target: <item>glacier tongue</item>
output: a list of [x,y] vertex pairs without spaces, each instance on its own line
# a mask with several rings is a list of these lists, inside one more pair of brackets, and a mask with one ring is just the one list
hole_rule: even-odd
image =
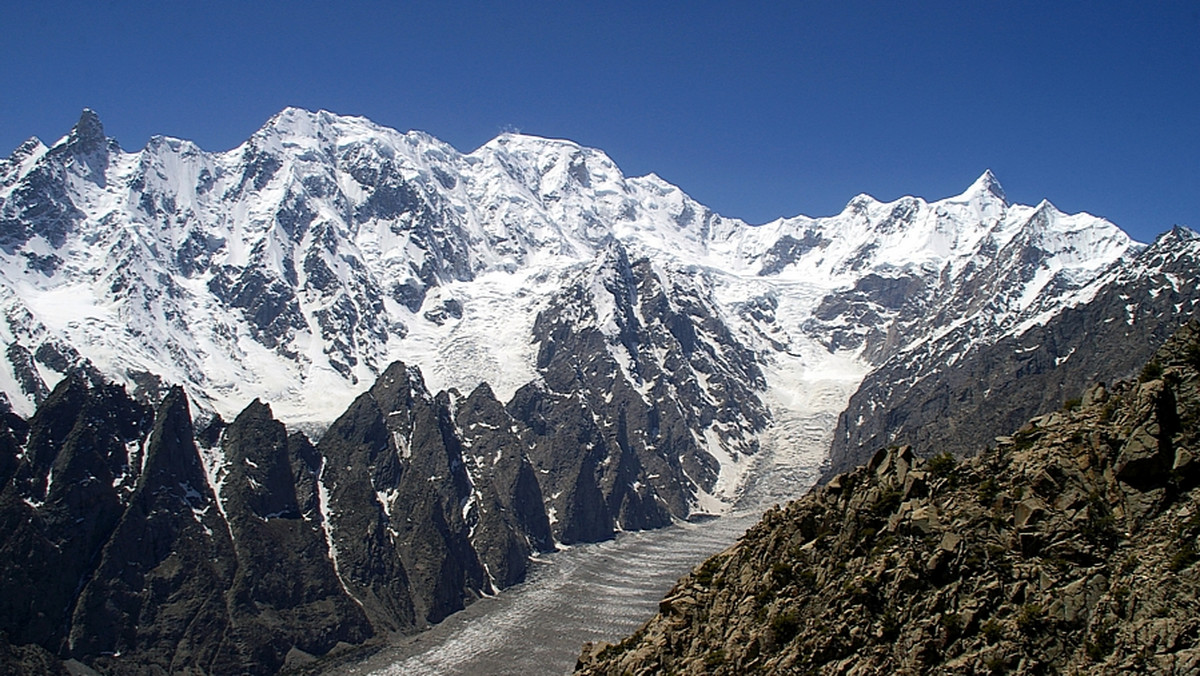
[[[230,418],[256,397],[270,403],[287,423],[325,426],[397,358],[420,367],[434,391],[489,383],[502,402],[548,374],[535,327],[546,312],[602,322],[599,340],[630,360],[620,374],[645,396],[677,397],[680,414],[710,458],[691,468],[695,505],[712,490],[727,502],[737,493],[744,449],[735,427],[756,430],[754,401],[724,420],[704,411],[730,393],[725,383],[742,382],[751,400],[763,395],[780,430],[807,406],[796,393],[813,373],[828,373],[841,397],[873,364],[967,324],[977,340],[992,341],[1069,303],[1108,269],[1140,248],[1111,223],[1086,214],[1064,215],[1047,202],[1032,207],[1010,204],[990,170],[962,194],[931,203],[911,196],[885,204],[863,194],[827,219],[798,216],[756,226],[717,215],[656,175],[628,178],[605,153],[569,142],[507,133],[466,154],[422,132],[401,133],[360,118],[288,108],[232,151],[209,153],[184,140],[156,137],[136,153],[120,150],[88,110],[73,131],[50,147],[29,141],[0,165],[0,276],[6,322],[0,326],[8,357],[0,366],[0,387],[15,412],[27,415],[64,372],[83,365],[152,399],[180,383],[199,407]],[[621,245],[636,276],[623,282],[634,301],[628,317],[615,317],[612,294],[565,297],[616,244]],[[686,378],[654,387],[644,370]],[[589,327],[577,322],[564,330],[576,336]]]

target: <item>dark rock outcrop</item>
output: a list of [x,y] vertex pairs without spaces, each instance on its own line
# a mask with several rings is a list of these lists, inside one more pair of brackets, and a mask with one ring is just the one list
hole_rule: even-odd
[[164,399],[145,447],[145,458],[128,506],[102,551],[99,562],[74,607],[68,639],[68,653],[105,671],[149,672],[194,669],[208,671],[237,669],[250,663],[242,645],[222,640],[230,630],[230,619],[224,596],[237,569],[232,541],[209,484],[193,438],[189,409],[184,393],[176,388]]
[[231,616],[231,641],[254,647],[250,654],[254,662],[275,671],[283,665],[289,652],[297,650],[309,655],[325,655],[340,642],[356,644],[375,634],[363,609],[343,590],[328,554],[315,481],[319,463],[314,464],[313,447],[303,435],[288,436],[284,426],[274,419],[268,406],[255,401],[227,427],[221,439],[225,470],[217,480],[238,566],[226,594]]
[[540,485],[519,434],[520,428],[486,384],[481,384],[465,399],[455,404],[455,423],[461,434],[465,462],[474,487],[473,502],[469,503],[466,517],[472,530],[471,542],[492,581],[499,587],[506,587],[524,580],[531,554],[554,551],[555,547]]
[[6,414],[0,440],[0,669],[54,674],[67,658],[103,673],[273,673],[390,632],[411,632],[441,619],[481,596],[524,580],[530,556],[555,549],[538,479],[525,451],[521,428],[485,385],[461,401],[456,393],[429,394],[416,370],[397,362],[333,424],[317,447],[275,420],[268,406],[256,400],[229,424],[215,417],[197,434],[183,390],[172,388],[155,411],[129,397],[123,389],[75,376],[62,381],[28,422]]
[[471,545],[462,507],[471,494],[471,487],[447,407],[429,394],[418,372],[397,362],[332,425],[317,447],[326,460],[320,480],[329,495],[327,510],[339,570],[350,591],[372,612],[386,615],[396,628],[440,620],[485,588],[485,573]]
[[656,271],[648,259],[630,261],[623,246],[613,241],[601,259],[553,299],[533,325],[538,348],[537,367],[543,378],[520,389],[507,406],[511,415],[525,427],[530,459],[538,470],[556,536],[564,543],[609,539],[615,530],[656,528],[692,514],[700,491],[713,491],[721,467],[701,436],[708,433],[733,463],[757,452],[757,432],[767,425],[767,411],[757,394],[766,386],[754,353],[741,344],[717,315],[704,289],[690,287]]
[[902,673],[1195,673],[1200,667],[1200,553],[1200,471],[1195,460],[1200,437],[1200,323],[1193,321],[1174,334],[1136,381],[1089,388],[1080,407],[1036,417],[997,446],[960,463],[947,453],[923,461],[908,447],[882,449],[867,463],[782,508],[773,509],[735,545],[700,565],[662,600],[658,615],[620,645],[586,645],[579,674]]
[[129,400],[122,389],[114,387],[93,388],[81,378],[69,378],[60,383],[26,425],[9,424],[3,439],[20,451],[10,478],[0,495],[0,562],[0,628],[14,644],[35,643],[55,652],[63,640],[77,593],[87,581],[95,561],[123,514],[140,460],[135,445],[150,428],[151,411]]

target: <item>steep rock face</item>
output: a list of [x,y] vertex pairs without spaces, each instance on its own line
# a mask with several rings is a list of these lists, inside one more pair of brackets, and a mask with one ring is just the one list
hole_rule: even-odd
[[1132,375],[1187,318],[1194,315],[1200,300],[1200,285],[1196,284],[1200,261],[1200,237],[1190,230],[1178,228],[1165,234],[1126,265],[1113,270],[1079,292],[1077,303],[1059,312],[1030,318],[1016,333],[992,342],[965,327],[895,355],[867,376],[838,420],[825,478],[866,461],[877,447],[893,444],[910,444],[929,453],[946,451],[959,455],[978,449],[1033,415],[1052,411],[1093,382],[1109,382]]
[[1195,632],[1200,586],[1197,546],[1200,535],[1200,472],[1195,449],[1200,440],[1200,324],[1193,321],[1171,337],[1136,381],[1089,388],[1080,408],[1037,417],[996,447],[958,464],[947,454],[924,462],[908,447],[880,450],[871,461],[781,509],[773,509],[733,547],[703,563],[668,594],[654,619],[617,646],[585,646],[578,673],[778,673],[987,672],[1191,673],[1200,667],[1200,649]]
[[565,543],[608,538],[614,529],[654,528],[715,505],[709,495],[734,486],[717,486],[723,464],[746,462],[758,449],[756,433],[766,426],[767,411],[755,392],[766,385],[754,354],[737,341],[702,288],[688,287],[667,273],[660,274],[647,258],[631,263],[623,246],[613,242],[604,257],[553,298],[535,321],[533,332],[538,345],[537,365],[543,379],[518,390],[508,410],[530,430],[531,459],[542,474],[558,537]]
[[5,566],[0,582],[2,629],[15,644],[36,643],[57,651],[79,590],[87,580],[94,562],[122,516],[141,465],[140,439],[148,432],[152,416],[148,410],[128,400],[117,386],[94,388],[79,377],[63,380],[27,424],[9,424],[4,438],[16,453],[10,462],[10,477],[0,494],[0,531],[5,534],[0,550]]
[[485,383],[481,384],[466,398],[454,404],[454,420],[462,439],[464,458],[473,488],[472,497],[466,508],[472,544],[493,583],[499,587],[506,587],[525,580],[530,555],[553,551],[555,547],[540,485],[520,435],[521,429]]
[[226,595],[231,617],[230,641],[253,647],[247,657],[268,672],[279,669],[292,649],[312,655],[325,655],[339,642],[359,643],[375,633],[362,608],[344,592],[329,556],[314,484],[319,463],[314,463],[314,449],[302,435],[288,436],[283,425],[274,419],[267,405],[255,401],[223,431],[220,446],[224,461],[217,473],[218,491],[238,565]]
[[[340,573],[359,599],[372,585],[383,584],[405,594],[401,600],[387,589],[371,590],[371,594],[414,616],[397,615],[398,627],[418,621],[437,621],[463,606],[465,600],[485,587],[486,575],[471,545],[462,507],[472,494],[469,480],[447,407],[428,393],[418,373],[399,363],[390,366],[367,394],[362,395],[323,437],[318,449],[327,460],[320,479],[329,496],[327,509]],[[396,570],[396,583],[380,572]],[[412,612],[400,604],[411,598]]]
[[[104,672],[133,673],[194,670],[274,673],[292,649],[323,655],[340,640],[359,641],[374,633],[360,610],[341,591],[327,557],[318,514],[300,512],[293,476],[294,461],[305,456],[304,446],[287,439],[264,405],[255,404],[227,428],[222,450],[232,461],[220,473],[219,487],[229,488],[220,503],[194,439],[187,397],[178,388],[170,392],[156,412],[131,400],[121,388],[71,377],[62,381],[25,426],[10,425],[6,439],[17,447],[16,469],[0,495],[0,516],[5,531],[2,630],[24,653],[36,648],[82,661]],[[295,464],[313,464],[310,456]]]
[[323,461],[320,477],[321,501],[340,579],[377,624],[399,630],[438,621],[481,595],[523,580],[529,554],[553,550],[539,485],[510,417],[486,388],[478,389],[463,402],[456,402],[449,393],[430,395],[418,370],[397,362],[336,421],[317,446]]
[[185,395],[177,388],[164,400],[146,445],[144,461],[128,506],[101,553],[99,563],[74,608],[68,644],[69,654],[104,669],[137,671],[201,669],[207,671],[235,669],[249,662],[242,645],[212,638],[229,633],[230,619],[224,596],[236,572],[237,564],[229,531],[219,511],[193,439],[190,415]]

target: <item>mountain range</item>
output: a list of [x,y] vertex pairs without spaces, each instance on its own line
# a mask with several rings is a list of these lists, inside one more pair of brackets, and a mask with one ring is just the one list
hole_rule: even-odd
[[[757,226],[720,216],[655,175],[627,178],[603,152],[568,142],[506,133],[466,155],[422,132],[399,133],[360,118],[286,108],[236,149],[212,154],[180,139],[154,137],[142,150],[126,153],[88,109],[70,132],[50,146],[31,138],[0,164],[0,380],[6,431],[0,461],[8,607],[0,618],[8,641],[118,672],[131,663],[219,670],[258,667],[264,673],[388,631],[410,631],[524,578],[530,555],[726,510],[743,496],[758,463],[786,460],[814,473],[826,459],[831,472],[927,429],[930,417],[994,410],[993,418],[937,442],[954,450],[1004,431],[1012,417],[1056,406],[1078,381],[1120,378],[1195,308],[1198,237],[1181,227],[1143,246],[1100,217],[1010,203],[990,171],[959,195],[933,202],[909,196],[886,204],[861,194],[834,217],[792,217]],[[1032,400],[1007,387],[1029,373],[1043,378]],[[194,563],[207,573],[185,581],[177,571]]]

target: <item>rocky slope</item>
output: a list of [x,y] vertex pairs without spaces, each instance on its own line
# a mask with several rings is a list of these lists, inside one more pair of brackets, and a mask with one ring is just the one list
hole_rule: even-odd
[[1200,323],[1192,321],[1166,342],[1137,380],[1089,388],[1078,405],[1036,418],[976,456],[958,463],[948,454],[921,461],[908,446],[879,451],[869,462],[781,509],[773,509],[733,547],[701,564],[662,600],[659,613],[633,636],[614,646],[586,646],[578,673],[1047,673],[1193,673],[1200,668],[1200,567],[1200,454]]

